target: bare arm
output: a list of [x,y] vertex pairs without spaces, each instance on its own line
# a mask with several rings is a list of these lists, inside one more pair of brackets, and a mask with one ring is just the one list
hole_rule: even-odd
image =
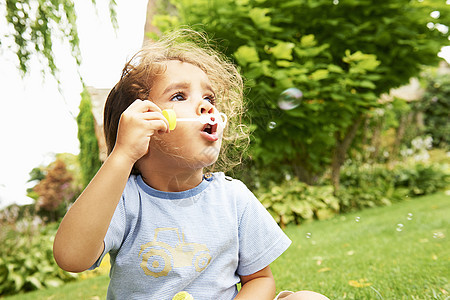
[[267,267],[253,274],[246,276],[241,276],[241,289],[235,299],[243,300],[246,299],[253,300],[251,299],[266,300],[264,299],[270,300],[274,299],[275,295],[275,282],[269,265]]
[[67,213],[61,223],[55,238],[53,248],[55,260],[62,269],[73,272],[80,272],[89,268],[98,258],[104,249],[103,241],[117,205],[120,199],[134,163],[140,158],[147,153],[151,136],[157,131],[164,132],[168,130],[167,120],[163,117],[160,110],[156,105],[149,101],[136,100],[121,116],[115,148],[92,180]]

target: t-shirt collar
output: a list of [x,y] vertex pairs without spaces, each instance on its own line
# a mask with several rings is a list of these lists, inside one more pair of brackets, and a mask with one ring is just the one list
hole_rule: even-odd
[[207,186],[211,183],[215,176],[210,173],[207,173],[212,175],[207,176],[209,177],[204,176],[202,182],[194,188],[185,191],[177,192],[170,192],[160,191],[153,188],[145,183],[141,175],[136,176],[136,181],[139,187],[146,193],[154,197],[160,198],[164,199],[175,200],[183,199],[196,196],[204,190],[205,190]]

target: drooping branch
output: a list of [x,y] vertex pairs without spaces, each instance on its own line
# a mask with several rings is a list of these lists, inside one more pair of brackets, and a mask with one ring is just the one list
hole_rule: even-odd
[[[58,39],[69,43],[71,54],[76,61],[77,65],[81,65],[81,53],[79,45],[79,41],[77,25],[77,17],[73,0],[48,1],[32,0],[24,0],[20,1],[12,0],[6,0],[4,6],[0,4],[0,9],[5,9],[4,15],[9,26],[1,38],[8,37],[12,38],[12,45],[5,45],[12,49],[16,54],[18,59],[18,66],[23,77],[29,70],[29,62],[32,57],[36,55],[43,60],[44,65],[58,81],[58,67],[55,62],[53,49],[53,45]],[[109,6],[111,21],[114,28],[117,28],[117,23],[115,10],[116,4],[115,0],[110,0]],[[94,4],[96,0],[91,0]]]

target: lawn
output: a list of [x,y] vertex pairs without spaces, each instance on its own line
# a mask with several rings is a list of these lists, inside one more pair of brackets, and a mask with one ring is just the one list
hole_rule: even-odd
[[[443,193],[412,199],[386,207],[373,208],[358,212],[338,216],[327,221],[316,221],[298,226],[288,226],[285,231],[294,242],[286,253],[271,265],[277,284],[278,290],[295,290],[306,289],[320,292],[332,299],[450,299],[450,243],[448,237],[448,231],[450,223],[450,195]],[[107,274],[95,277],[70,283],[56,289],[50,289],[4,298],[9,300],[18,299],[105,299],[108,280]]]
[[287,227],[286,232],[294,242],[291,248],[271,266],[277,278],[277,287],[284,289],[307,289],[320,292],[332,299],[448,299],[450,291],[449,277],[450,273],[450,243],[448,237],[448,231],[450,223],[450,196],[443,193],[408,200],[388,207],[373,208],[350,214],[342,215],[330,220],[310,223],[297,227]]

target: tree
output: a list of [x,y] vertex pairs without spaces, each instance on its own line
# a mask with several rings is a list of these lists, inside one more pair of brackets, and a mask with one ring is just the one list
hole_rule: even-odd
[[445,74],[439,74],[427,79],[429,79],[423,101],[420,109],[424,112],[424,120],[426,128],[426,133],[431,135],[433,139],[433,146],[448,149],[450,145],[450,121],[449,123],[450,115],[450,73]]
[[35,200],[35,210],[43,219],[49,222],[55,221],[64,216],[69,206],[78,196],[81,192],[82,188],[80,174],[80,168],[77,156],[69,153],[59,153],[51,163],[46,166],[35,167],[29,174],[30,178],[28,182],[34,182],[34,187],[27,189],[27,195]]
[[39,182],[32,190],[39,195],[36,204],[37,211],[41,211],[49,218],[48,221],[56,221],[59,216],[58,210],[63,203],[67,204],[62,211],[65,212],[68,204],[72,199],[74,195],[74,191],[71,187],[71,183],[73,178],[69,172],[68,172],[64,161],[58,159],[48,167],[46,177]]
[[[3,46],[2,40],[14,39],[12,49],[16,54],[19,62],[19,68],[23,75],[28,72],[28,63],[32,55],[36,54],[41,58],[51,74],[57,78],[57,67],[55,63],[52,47],[56,39],[63,39],[69,43],[71,47],[71,53],[78,65],[81,63],[81,55],[79,45],[79,40],[76,22],[77,19],[73,0],[48,1],[48,0],[5,0],[5,5],[0,5],[0,9],[4,9],[7,23],[10,25],[6,34],[0,40],[0,46]],[[117,23],[115,9],[116,4],[114,0],[110,0],[110,13],[113,26],[117,28]],[[95,4],[95,0],[91,1]]]
[[80,144],[80,152],[78,158],[80,163],[82,184],[85,188],[97,172],[101,165],[101,162],[99,156],[99,152],[98,141],[95,132],[95,124],[90,96],[86,89],[81,94],[80,110],[77,117],[78,131],[78,137]]
[[[382,105],[377,100],[380,94],[407,82],[409,78],[418,74],[423,64],[434,65],[438,60],[437,54],[442,46],[448,43],[448,34],[426,24],[437,21],[429,13],[439,10],[441,18],[448,18],[449,6],[442,1],[426,1],[387,0],[382,2],[362,0],[339,0],[252,1],[248,0],[234,1],[229,0],[215,1],[172,0],[176,14],[163,13],[153,19],[162,31],[185,24],[204,31],[218,42],[218,47],[237,62],[251,89],[248,93],[248,111],[252,121],[253,136],[251,156],[255,164],[265,172],[273,169],[272,175],[283,168],[289,169],[304,182],[313,183],[326,167],[331,165],[333,182],[336,192],[339,187],[339,172],[356,134],[368,113]],[[276,104],[282,90],[295,87],[303,91],[303,104],[287,111],[282,109]],[[268,128],[268,123],[277,124],[275,128]]]

